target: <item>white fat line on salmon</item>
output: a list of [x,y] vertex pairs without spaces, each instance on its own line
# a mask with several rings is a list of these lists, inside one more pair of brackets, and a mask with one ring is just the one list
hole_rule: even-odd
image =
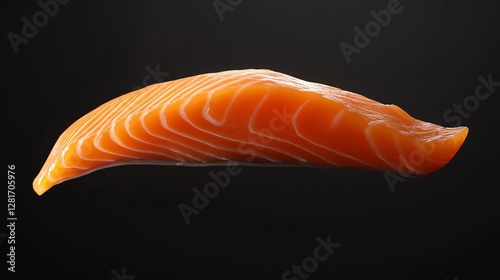
[[[106,154],[114,155],[131,159],[132,160],[136,160],[140,158],[138,157],[130,156],[112,152],[100,146],[101,138],[103,137],[102,133],[94,136],[94,139],[93,144],[94,148]],[[75,160],[75,155],[71,156],[70,157],[70,158],[72,165],[67,165],[66,163],[66,159],[65,154],[67,152],[67,148],[62,152],[61,157],[61,161],[63,168],[68,169],[75,168],[80,169],[84,169],[85,170],[89,168],[85,167],[80,167],[77,165],[73,165],[74,163],[79,164],[83,158],[79,158]],[[97,161],[111,162],[114,160],[98,160]],[[90,154],[90,150],[89,152],[89,156]]]
[[[462,143],[467,134],[467,127],[462,133],[430,124],[415,125],[420,122],[411,120],[409,115],[400,116],[397,110],[359,95],[295,80],[287,76],[267,70],[255,70],[251,69],[208,74],[150,86],[143,90],[132,92],[100,106],[79,120],[62,134],[53,148],[58,159],[57,167],[72,166],[78,159],[82,160],[78,166],[83,170],[103,163],[86,161],[78,155],[82,145],[79,140],[84,139],[95,144],[89,158],[109,157],[108,160],[127,161],[122,155],[136,156],[144,154],[136,151],[153,151],[157,152],[136,159],[151,160],[161,159],[165,154],[185,161],[178,164],[197,163],[187,156],[197,158],[200,164],[211,162],[243,160],[249,154],[251,160],[259,164],[277,162],[301,164],[322,165],[334,161],[350,167],[369,167],[377,162],[383,170],[387,166],[379,160],[362,133],[368,122],[386,120],[389,126],[400,128],[401,144],[406,156],[411,149],[420,149],[419,143],[411,143],[411,138],[432,141],[437,141],[441,152],[431,159],[448,159]],[[81,172],[76,167],[49,174],[54,178],[65,177],[69,174]],[[382,150],[384,156],[393,156],[394,165],[398,161],[395,143],[387,143],[389,154]],[[427,173],[442,166],[426,160],[426,165],[416,168]],[[41,194],[53,185],[46,182],[40,182],[33,187]],[[415,166],[402,160],[402,171],[411,173],[406,166]],[[352,153],[353,157],[368,161],[371,165],[345,157]],[[318,86],[316,96],[307,90]],[[386,146],[377,139],[373,139],[381,148]],[[338,100],[337,105],[330,104],[330,99]],[[285,119],[271,115],[277,112]],[[45,167],[53,162],[54,158],[49,156],[50,160]],[[68,150],[61,159],[62,149]],[[257,84],[249,88],[248,82]],[[143,144],[148,141],[157,146]],[[457,134],[456,143],[451,138]],[[46,168],[40,174],[45,177]],[[320,157],[310,152],[320,153]],[[284,86],[289,90],[281,91]],[[351,142],[350,135],[356,140]],[[329,161],[320,159],[325,156]],[[114,151],[114,155],[105,150]],[[342,155],[335,153],[337,149]]]
[[415,154],[415,152],[420,152],[417,150],[412,150],[408,155],[408,159],[405,158],[405,154],[403,150],[399,141],[395,138],[394,139],[395,147],[399,154],[398,158],[400,161],[400,166],[405,167],[409,170],[408,174],[421,174],[420,170],[415,169],[419,166],[421,166],[425,159],[424,155],[419,155],[422,160],[417,161],[414,157],[411,156]]
[[[367,140],[369,144],[371,149],[374,151],[378,158],[379,158],[391,168],[394,170],[398,170],[398,167],[389,161],[382,155],[378,146],[375,142],[372,133],[372,129],[375,127],[371,124],[368,124],[368,125],[364,131],[365,135],[365,137]],[[395,139],[393,135],[392,138],[395,143]]]
[[127,158],[133,160],[140,160],[141,158],[136,156],[132,156],[115,152],[111,151],[113,150],[102,146],[101,144],[103,137],[106,134],[99,134],[94,137],[94,141],[93,143],[96,149],[104,153],[106,153],[110,155],[114,155],[120,157]]
[[[122,105],[140,97],[145,96],[149,96],[150,92],[156,93],[162,90],[168,83],[164,83],[159,86],[152,86],[144,88],[136,92],[132,95],[126,95],[120,96],[100,106],[99,108],[104,107],[105,109],[101,111],[97,114],[87,114],[81,118],[82,122],[84,119],[85,121],[80,123],[80,125],[72,128],[68,137],[68,141],[72,141],[72,140],[81,136],[81,130],[90,127],[93,129],[87,131],[86,137],[89,137],[90,134],[100,133],[108,127],[104,124],[110,123],[112,124],[114,120],[110,121],[109,117],[114,111],[115,113],[117,107],[121,107]],[[101,129],[97,128],[101,127]],[[162,95],[158,94],[160,96]]]
[[166,82],[166,83],[155,84],[144,88],[136,92],[136,98],[142,101],[137,104],[133,104],[135,105],[132,109],[132,114],[149,110],[155,107],[151,104],[155,104],[163,95],[167,95],[170,87],[172,87],[173,83]]
[[[120,106],[128,100],[129,96],[121,96],[116,99],[114,99],[102,105],[95,109],[90,113],[86,114],[90,117],[84,122],[75,122],[79,124],[76,126],[71,126],[69,130],[69,134],[64,145],[65,146],[73,141],[73,140],[83,136],[86,138],[88,138],[101,132],[107,127],[102,124],[109,120],[110,113],[116,112],[116,106]],[[95,111],[95,115],[91,113]]]
[[317,154],[293,142],[288,141],[284,139],[280,139],[276,138],[274,133],[280,132],[284,130],[286,125],[290,125],[295,114],[291,114],[287,113],[287,108],[285,105],[281,111],[273,107],[272,112],[274,115],[269,121],[268,127],[262,128],[258,131],[252,128],[253,119],[258,112],[258,110],[269,94],[269,86],[267,86],[268,91],[265,98],[261,99],[259,103],[255,109],[249,122],[249,131],[253,133],[253,135],[248,135],[247,141],[243,143],[241,139],[233,139],[241,143],[238,146],[238,152],[241,154],[248,154],[249,156],[246,160],[250,162],[254,161],[256,158],[265,159],[271,162],[276,162],[277,160],[268,157],[258,152],[266,149],[275,151],[292,158],[300,162],[307,162],[304,158],[287,152],[280,149],[272,148],[269,147],[271,142],[274,141],[287,144],[297,148],[309,154],[326,162],[333,164],[333,162],[331,162]]
[[161,83],[151,85],[144,88],[144,91],[140,92],[140,97],[144,99],[135,110],[138,112],[142,112],[144,110],[152,110],[158,107],[157,103],[158,104],[162,104],[171,100],[174,93],[179,87],[186,86],[187,82],[183,80],[177,80]]
[[[82,161],[78,159],[75,159],[75,155],[70,155],[69,158],[69,162],[66,162],[66,153],[68,152],[68,148],[67,148],[63,150],[61,154],[61,163],[63,168],[65,169],[69,169],[73,168],[85,170],[88,168],[78,166],[75,164],[78,164]],[[76,165],[73,165],[74,164]]]
[[[344,153],[334,150],[324,145],[317,143],[314,141],[306,137],[300,132],[296,123],[297,117],[298,117],[300,113],[311,100],[309,100],[300,106],[295,113],[295,115],[292,119],[292,123],[295,130],[296,134],[306,141],[316,146],[324,149],[332,153],[345,158],[350,159],[358,163],[360,163],[370,167],[374,168],[372,165],[365,162],[353,156],[348,155]],[[337,163],[333,162],[329,161],[335,165],[340,165]]]
[[[281,78],[280,80],[270,79],[266,76],[261,77],[260,75],[254,74],[258,80],[270,81],[273,84],[286,85],[299,88],[304,91],[312,91],[316,90],[321,92],[324,94],[328,94],[328,88],[320,84],[303,81],[291,76],[281,74],[276,78]],[[274,138],[273,140],[279,141],[283,143],[287,143],[301,149],[308,153],[329,163],[334,163],[294,143]],[[245,154],[247,150],[242,150],[242,145],[249,144],[257,145],[259,150],[261,150],[267,147],[267,145],[259,145],[259,143],[250,139],[253,136],[249,136],[249,141],[246,143],[244,142],[240,144],[240,151]],[[228,84],[223,83],[227,79],[232,79],[237,76],[238,72],[236,71],[228,71],[228,72],[225,80],[219,83],[225,85],[227,88]],[[281,150],[273,149],[273,150],[291,157],[295,157],[296,160],[304,162],[306,160]],[[287,115],[285,107],[283,115],[275,108],[274,112],[286,125],[287,121],[282,118]],[[204,132],[211,133],[211,132],[204,130],[193,123],[186,117],[183,116],[183,118],[197,128]],[[254,134],[260,134],[259,139],[270,135],[261,133],[251,130]],[[239,79],[229,84],[241,84],[242,76]],[[241,86],[237,93],[238,93],[246,87],[247,86]],[[273,120],[277,119],[273,118],[270,123],[270,127],[273,128]],[[222,86],[210,91],[210,93],[222,88]],[[184,107],[190,102],[186,100],[182,107]],[[276,161],[275,159],[264,157],[270,161]],[[230,140],[241,141],[240,139],[228,139]],[[259,154],[260,159],[265,155]],[[287,79],[283,79],[283,75],[289,78]],[[197,93],[195,93],[188,98],[189,99]],[[254,114],[258,111],[256,107]],[[254,159],[253,155],[250,160]],[[232,100],[235,100],[235,95]],[[263,140],[259,142],[265,142]],[[229,138],[221,137],[227,139]],[[184,112],[184,109],[181,111]]]
[[[274,132],[279,132],[268,128],[277,123],[272,121],[277,117],[275,116],[271,119],[266,127],[261,128],[258,130],[254,129],[254,125],[256,117],[260,111],[262,106],[271,93],[269,87],[266,87],[266,92],[264,96],[259,102],[254,110],[252,115],[249,120],[248,127],[249,131],[254,135],[249,135],[248,140],[250,140],[258,138],[261,141],[257,142],[252,141],[251,143],[259,149],[261,150],[266,149],[282,154],[299,161],[306,161],[303,159],[293,154],[277,148],[270,146],[270,143],[276,140],[279,140],[274,137]],[[286,119],[282,119],[283,124],[286,125],[291,122]],[[277,111],[273,110],[271,111],[274,113]],[[279,162],[276,158],[274,161]],[[286,112],[286,105],[284,109]],[[263,149],[258,148],[260,147]]]
[[[433,153],[437,151],[435,142],[429,142],[430,146],[429,148],[422,145],[415,145],[419,148],[413,149],[408,155],[406,159],[403,155],[399,143],[394,139],[396,148],[400,154],[398,158],[400,162],[396,169],[396,170],[400,170],[397,173],[388,171],[384,172],[384,177],[387,183],[390,188],[391,192],[395,192],[395,186],[398,182],[402,183],[408,179],[422,174],[422,172],[414,170],[415,168],[420,166],[424,164],[426,160],[428,160]],[[405,173],[402,168],[405,167],[412,172]]]
[[[454,103],[451,108],[444,111],[443,116],[443,121],[450,123],[454,122],[455,127],[462,125],[463,119],[470,118],[472,112],[475,112],[479,107],[480,101],[485,101],[491,97],[498,87],[500,87],[500,82],[493,80],[492,73],[490,73],[485,77],[480,75],[475,78],[479,81],[474,90],[474,94],[469,95],[464,98],[461,104]],[[402,183],[412,176],[401,172],[396,173],[387,171],[384,173],[384,177],[390,188],[391,192],[395,192],[395,185],[398,183]],[[456,141],[455,137],[453,141]]]
[[[184,148],[188,151],[191,150],[197,152],[197,153],[205,156],[210,157],[214,160],[221,159],[213,153],[210,153],[204,150],[197,149],[188,144],[174,140],[164,135],[156,134],[149,130],[147,124],[144,119],[145,115],[144,113],[141,117],[141,124],[145,131],[151,136],[164,141],[172,143],[176,145]],[[164,111],[169,104],[165,104],[159,111],[160,116],[155,116],[152,118],[159,118],[163,129],[168,131],[169,133],[178,135],[184,137],[182,134],[177,133],[168,126]],[[187,157],[191,157],[187,153],[179,150],[175,150],[180,154],[184,155]],[[152,114],[153,112],[149,113]]]
[[[125,149],[129,152],[135,152],[144,154],[155,155],[160,155],[164,157],[168,160],[168,158],[173,159],[170,155],[164,153],[151,150],[141,149],[136,149],[132,147],[128,146],[121,141],[119,137],[116,136],[115,124],[110,129],[110,137],[116,144]],[[129,132],[128,133],[128,129],[125,129],[125,133],[126,132],[128,137],[133,138]],[[141,157],[146,157],[143,155],[141,155]]]
[[[187,134],[177,130],[173,128],[168,124],[170,120],[166,118],[167,113],[166,112],[170,104],[167,104],[160,109],[160,117],[159,115],[161,125],[163,129],[168,131],[170,134],[174,134],[179,136],[185,139],[191,140],[210,147],[212,148],[216,148],[216,146],[212,144],[208,143],[204,141],[200,141],[193,137]],[[173,141],[176,143],[189,149],[194,150],[199,153],[205,155],[213,160],[224,160],[224,158],[211,151],[212,150],[204,148],[202,149],[196,149],[189,144],[181,144],[181,142]],[[153,134],[154,136],[163,139],[171,140],[159,135]],[[188,142],[190,141],[185,141]]]
[[233,162],[229,162],[226,166],[225,170],[218,171],[217,173],[210,171],[209,175],[212,180],[204,185],[203,192],[196,187],[192,189],[194,195],[192,199],[192,206],[182,203],[179,204],[178,207],[185,223],[188,225],[191,223],[190,218],[191,215],[199,215],[201,210],[205,209],[208,205],[211,199],[215,198],[220,194],[220,190],[225,188],[229,185],[231,180],[231,176],[236,176],[240,174],[242,170],[238,163]]
[[131,114],[136,115],[140,113],[148,113],[154,110],[160,106],[152,104],[161,104],[164,100],[166,98],[161,95],[168,95],[168,93],[173,84],[174,83],[163,83],[161,84],[152,86],[145,88],[150,90],[145,91],[141,94],[140,98],[144,98],[142,102],[134,110]]
[[[192,155],[187,154],[175,148],[172,144],[179,145],[179,142],[175,142],[175,141],[169,138],[164,137],[160,138],[156,137],[153,133],[148,130],[144,119],[147,115],[152,114],[152,111],[143,113],[139,116],[131,116],[134,117],[139,118],[140,126],[144,131],[152,137],[157,139],[161,139],[164,142],[168,142],[166,143],[170,145],[164,145],[153,142],[147,141],[141,137],[134,135],[130,130],[129,132],[130,127],[129,125],[125,126],[128,132],[131,137],[141,142],[149,145],[155,147],[159,147],[168,150],[177,155],[178,160],[184,161],[188,158],[195,161],[201,161],[201,158],[196,157]],[[189,149],[190,147],[186,145],[181,145],[184,147]]]
[[341,109],[334,118],[332,122],[331,128],[335,128],[339,123],[341,119],[344,115],[346,113],[346,109]]
[[168,72],[161,72],[159,63],[158,62],[155,66],[155,70],[152,69],[148,64],[145,68],[146,72],[148,72],[148,74],[143,77],[142,81],[142,85],[138,85],[131,89],[133,90],[137,90],[143,87],[145,87],[151,84],[153,84],[149,82],[150,78],[154,78],[154,80],[158,83],[164,81],[165,77],[166,78],[171,74]]
[[[256,116],[265,100],[270,95],[269,87],[266,87],[267,91],[265,96],[260,101],[249,120],[248,129],[252,134],[247,136],[247,142],[241,142],[238,147],[238,152],[241,154],[248,154],[249,156],[246,160],[250,162],[254,161],[257,156],[260,155],[259,152],[266,149],[279,153],[300,162],[305,162],[306,160],[299,156],[271,146],[271,142],[286,143],[301,149],[306,152],[313,154],[306,149],[288,141],[275,137],[275,133],[283,131],[287,125],[291,124],[293,114],[288,114],[286,105],[283,107],[281,111],[274,107],[271,111],[274,115],[269,121],[268,125],[258,130],[254,129],[252,125]],[[267,159],[273,162],[280,162],[276,159]],[[251,147],[246,148],[247,145]]]
[[[409,155],[410,159],[416,154],[418,154],[419,157],[424,158],[429,161],[432,162],[440,164],[445,164],[448,162],[442,160],[440,161],[435,159],[431,157],[436,151],[437,146],[434,141],[433,143],[432,141],[427,143],[427,145],[430,145],[430,147],[426,147],[426,145],[414,140],[413,143],[416,148],[412,153],[414,154],[412,157],[412,154]],[[455,146],[456,143],[456,139],[452,137]]]
[[364,28],[364,32],[357,26],[354,27],[355,34],[353,40],[354,45],[342,41],[339,46],[346,60],[350,64],[352,61],[351,56],[354,54],[360,54],[362,49],[366,48],[370,44],[371,40],[379,35],[382,29],[382,27],[386,28],[390,23],[392,19],[392,15],[400,14],[403,10],[403,6],[401,4],[399,0],[389,0],[387,4],[387,9],[383,9],[378,12],[371,10],[370,15],[375,19],[366,23]]
[[156,101],[156,103],[172,103],[176,101],[181,97],[188,96],[189,91],[189,95],[196,94],[202,90],[207,84],[213,82],[209,76],[202,76],[200,77],[196,77],[192,81],[185,79],[178,81],[174,81],[172,86],[169,90],[168,94],[159,94],[158,97],[164,99],[159,99],[162,101]]
[[[220,190],[228,186],[230,182],[230,176],[236,176],[243,170],[239,163],[231,162],[226,166],[226,171],[223,170],[216,173],[210,170],[209,175],[213,180],[205,185],[202,192],[196,188],[193,188],[194,196],[192,200],[193,207],[184,203],[180,203],[178,207],[187,226],[191,223],[190,216],[193,215],[199,215],[201,210],[207,207],[210,201],[209,199],[212,199],[219,195]],[[284,126],[292,123],[292,119],[295,115],[286,113],[286,107],[281,111],[274,107],[272,111],[275,115],[270,121],[269,125],[271,133],[273,129],[281,131],[286,127]],[[248,165],[260,154],[254,149],[259,149],[254,143],[252,143],[255,148],[251,148],[250,156],[245,164]],[[259,105],[255,108],[254,113],[250,119],[249,125],[253,123],[253,120],[260,107],[269,94],[269,90],[259,103]],[[240,143],[237,150],[241,153],[247,152],[242,147],[249,144],[250,143]],[[257,135],[267,135],[260,130],[251,132]],[[269,146],[269,143],[262,143],[261,145],[262,149]],[[294,157],[301,162],[305,162],[305,160],[299,157],[295,156]],[[272,159],[266,159],[272,162],[278,160]],[[277,122],[278,118],[282,122],[281,124]],[[203,164],[194,164],[194,166],[200,166]],[[220,180],[222,176],[225,180]],[[266,139],[272,141],[274,139]]]
[[177,101],[181,97],[185,97],[195,95],[208,90],[211,86],[218,82],[219,84],[227,82],[228,78],[222,79],[217,79],[212,75],[209,74],[205,75],[196,77],[192,80],[188,79],[183,79],[175,81],[176,85],[172,90],[172,94],[165,98],[165,101],[169,102],[173,102]]
[[237,98],[243,90],[252,85],[256,83],[254,82],[250,83],[246,83],[244,86],[240,86],[237,91],[232,94],[231,99],[225,110],[221,120],[216,120],[210,113],[210,104],[213,98],[214,90],[209,91],[206,99],[204,108],[203,109],[203,117],[208,121],[214,125],[218,126],[222,126],[226,122],[228,113]]
[[[107,116],[107,120],[105,121],[109,122],[109,126],[114,126],[117,122],[117,121],[122,119],[126,116],[130,114],[132,112],[137,111],[137,101],[142,102],[142,96],[140,95],[132,95],[123,102],[125,105],[124,107],[120,106],[116,106],[118,110],[114,109],[113,112],[114,113],[114,111],[118,111],[118,113],[114,114],[111,114]],[[104,126],[103,125],[103,130],[107,129],[110,127]],[[114,116],[111,120],[109,120],[111,115],[115,115]],[[102,130],[98,132],[102,134]]]
[[[244,85],[240,85],[237,90],[233,95],[229,105],[228,106],[225,111],[224,118],[221,123],[217,122],[214,124],[213,119],[209,116],[208,112],[209,108],[208,104],[209,104],[212,91],[209,92],[209,97],[207,97],[203,112],[203,116],[205,120],[215,125],[222,125],[226,121],[226,117],[232,105],[243,90],[256,83],[255,81],[250,83],[245,83]],[[231,138],[226,136],[220,135],[209,130],[204,129],[196,124],[190,120],[186,114],[185,106],[189,105],[190,100],[183,103],[180,110],[182,112],[181,115],[182,118],[191,125],[198,130],[210,135],[210,136],[225,140],[230,141],[234,143],[246,144],[250,144],[252,142],[244,142],[239,138]],[[219,146],[218,148],[222,151],[237,152],[241,153],[241,149],[224,148]],[[275,161],[277,160],[268,157],[263,154],[260,154],[259,157],[270,161]]]
[[[284,106],[281,111],[277,108],[273,108],[271,112],[275,115],[271,119],[268,126],[270,128],[262,128],[260,133],[257,133],[252,130],[257,135],[261,145],[257,145],[257,149],[261,150],[266,147],[268,147],[271,142],[275,141],[282,144],[285,143],[296,148],[297,149],[301,150],[310,155],[330,164],[339,165],[331,161],[330,161],[316,153],[296,143],[275,137],[275,133],[278,133],[284,130],[287,125],[292,124],[292,128],[296,133],[296,128],[294,125],[294,120],[297,116],[297,112],[291,114],[287,112],[287,106]],[[296,155],[280,150],[284,154],[290,156],[303,163],[307,163],[307,160],[300,156]],[[248,140],[255,144],[256,139],[249,136]],[[267,137],[272,141],[264,141],[267,140],[263,137]],[[249,158],[248,160],[250,161],[254,160]],[[279,127],[277,126],[279,123]]]
[[[315,92],[322,95],[328,94],[331,89],[337,89],[332,87],[323,85],[318,83],[311,82],[302,80],[289,75],[283,74],[273,76],[273,78],[266,76],[255,75],[257,79],[268,82],[273,85],[278,85],[293,88],[301,92]],[[273,74],[268,74],[271,75]]]
[[[162,145],[154,143],[140,139],[144,142],[154,146],[162,147],[180,155],[184,155],[184,156],[192,159],[201,161],[201,158],[196,157],[185,153],[173,147],[172,148],[172,144],[182,147],[188,150],[192,150],[198,153],[203,154],[203,152],[195,149],[188,145],[178,141],[172,139],[162,135],[158,135],[154,133],[149,130],[144,117],[150,116],[149,115],[153,114],[153,111],[149,112],[145,112],[140,115],[140,124],[144,131],[152,137],[158,139],[163,140],[161,141],[166,142],[170,145]],[[153,116],[154,119],[158,116]],[[136,138],[139,139],[139,137]]]
[[[186,108],[191,102],[193,96],[189,96],[182,104],[179,109],[181,117],[193,127],[208,134],[210,134],[216,137],[234,142],[241,142],[241,139],[232,139],[225,137],[220,136],[209,131],[203,129],[199,127],[188,118],[186,114]],[[221,151],[239,152],[239,150],[228,148],[222,148],[218,145],[212,144],[204,140],[204,136],[203,138],[199,138],[192,136],[192,137],[186,134],[181,135],[190,139],[207,145],[213,148],[213,149],[217,149]],[[241,86],[241,82],[239,78],[229,84],[237,84],[244,88],[248,87],[245,85]],[[264,155],[260,155],[271,161],[278,161],[275,159],[269,158]],[[283,151],[277,150],[275,152],[284,153]],[[254,111],[254,113],[259,110],[257,107]],[[213,91],[217,91],[220,87],[213,90]],[[266,99],[263,98],[262,102]],[[267,95],[270,93],[266,93],[266,97]]]
[[[140,137],[135,135],[134,135],[132,131],[130,131],[130,123],[133,117],[136,118],[140,118],[140,116],[136,115],[131,115],[126,118],[124,126],[127,133],[131,138],[139,142],[147,145],[150,147],[156,147],[161,148],[167,150],[171,152],[171,154],[164,153],[160,152],[155,152],[161,155],[165,155],[166,157],[171,159],[173,161],[181,161],[185,160],[184,158],[179,156],[179,151],[165,145],[161,145],[159,144],[146,141]],[[190,157],[191,160],[201,160],[193,157]],[[138,119],[140,120],[134,120],[138,122],[142,120]],[[155,151],[150,151],[153,152]]]
[[[248,154],[247,151],[255,151],[255,149],[262,151],[264,148],[269,149],[270,144],[275,142],[281,144],[287,144],[306,153],[310,156],[314,157],[330,164],[335,164],[334,162],[330,161],[316,153],[296,143],[284,139],[278,138],[275,134],[284,130],[286,125],[292,124],[294,114],[288,114],[286,105],[281,111],[274,107],[272,111],[274,115],[269,124],[269,128],[262,128],[260,132],[248,137],[248,140],[256,149],[251,148],[243,151],[243,145],[240,144],[241,153]],[[283,154],[295,159],[302,163],[306,163],[307,161],[303,156],[299,156],[297,152],[293,154],[280,150]],[[246,160],[251,161],[255,160],[251,156]],[[278,128],[278,119],[282,123]],[[295,128],[291,128],[295,131]]]
[[79,162],[75,163],[72,163],[78,165],[82,160],[89,161],[108,162],[112,162],[115,160],[108,158],[102,158],[90,157],[92,154],[95,148],[91,141],[85,138],[83,138],[78,141],[76,145],[77,145],[76,152],[78,157],[77,158]]

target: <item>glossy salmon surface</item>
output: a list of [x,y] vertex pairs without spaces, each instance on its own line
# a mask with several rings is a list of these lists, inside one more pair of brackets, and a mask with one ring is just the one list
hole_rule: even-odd
[[421,176],[437,170],[447,164],[460,148],[468,133],[468,127],[447,128],[413,118],[396,105],[386,105],[357,94],[326,85],[304,81],[284,74],[268,70],[247,69],[205,74],[152,85],[120,96],[100,106],[77,120],[60,135],[41,170],[33,183],[34,190],[40,195],[56,184],[108,167],[127,164],[207,165],[228,162],[239,162],[255,164],[268,164],[318,166],[335,166],[383,170]]

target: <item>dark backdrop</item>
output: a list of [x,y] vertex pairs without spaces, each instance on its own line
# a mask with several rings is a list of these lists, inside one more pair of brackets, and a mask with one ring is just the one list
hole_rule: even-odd
[[[400,1],[399,11],[373,38],[347,61],[339,46],[343,42],[355,46],[355,27],[363,28],[374,18],[370,11],[384,10],[391,1],[227,1],[67,1],[49,7],[53,16],[37,15],[38,31],[24,30],[30,38],[23,36],[24,16],[30,23],[42,6],[34,0],[3,8],[4,111],[6,115],[5,164],[16,164],[16,275],[28,279],[171,279],[281,279],[284,272],[313,254],[319,236],[341,245],[309,275],[307,279],[500,279],[500,215],[498,173],[499,157],[499,87],[487,98],[475,104],[473,98],[479,75],[500,82],[498,1]],[[192,204],[193,188],[201,188],[211,180],[209,171],[220,172],[225,167],[122,166],[99,171],[57,186],[39,198],[33,190],[31,184],[57,138],[71,123],[100,104],[142,85],[144,77],[157,66],[164,73],[146,83],[171,80],[203,73],[233,69],[266,68],[359,93],[381,102],[396,104],[417,118],[445,126],[465,125],[470,128],[469,136],[455,158],[444,168],[426,177],[397,182],[391,190],[383,172],[341,169],[243,167],[240,175],[232,177],[229,185],[186,225],[178,208],[179,203]],[[7,273],[7,238],[0,243],[2,279],[12,279],[13,273]],[[465,100],[475,109],[460,117],[455,112],[445,118],[445,112]],[[2,213],[6,212],[6,196],[1,198]],[[219,15],[214,4],[225,12]]]

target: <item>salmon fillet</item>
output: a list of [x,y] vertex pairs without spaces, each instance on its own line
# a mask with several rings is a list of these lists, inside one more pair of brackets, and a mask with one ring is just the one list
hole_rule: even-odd
[[100,106],[77,120],[60,135],[41,170],[33,183],[34,191],[40,195],[56,184],[108,167],[127,164],[207,165],[228,162],[317,166],[335,166],[372,169],[397,172],[413,176],[426,175],[446,165],[460,148],[468,133],[468,127],[447,128],[413,118],[397,106],[382,104],[358,94],[321,84],[304,81],[284,74],[268,70],[247,69],[205,74],[151,85],[116,98]]

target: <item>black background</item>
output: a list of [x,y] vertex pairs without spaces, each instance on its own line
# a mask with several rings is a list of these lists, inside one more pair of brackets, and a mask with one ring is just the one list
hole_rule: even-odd
[[[232,177],[228,187],[186,225],[178,209],[180,203],[192,204],[193,188],[201,188],[210,181],[209,172],[225,170],[220,167],[123,166],[102,170],[57,186],[40,197],[32,190],[32,181],[40,169],[58,136],[74,121],[97,106],[142,84],[148,66],[170,73],[165,81],[204,73],[233,69],[266,68],[359,93],[381,102],[396,104],[416,118],[446,126],[457,125],[444,120],[443,113],[474,93],[480,75],[500,81],[500,24],[497,1],[401,1],[403,10],[348,63],[339,48],[340,42],[353,43],[355,25],[363,28],[372,18],[369,11],[385,9],[389,1],[243,1],[220,19],[211,1],[70,1],[15,53],[7,37],[9,31],[21,35],[22,16],[32,20],[33,14],[41,9],[37,1],[23,1],[16,7],[3,8],[4,108],[7,123],[4,128],[6,164],[16,164],[17,183],[16,275],[28,279],[113,279],[112,270],[121,271],[122,267],[137,280],[148,279],[281,279],[283,272],[312,254],[319,236],[342,244],[308,279],[495,279],[500,279],[500,190],[498,182],[499,150],[499,88],[462,122],[471,129],[462,148],[447,166],[428,176],[399,183],[392,192],[382,172],[342,169],[243,167],[240,175]],[[1,279],[13,279],[6,265],[7,241],[1,240]],[[1,198],[2,212],[6,212],[6,196]],[[2,225],[0,233],[8,232]]]

